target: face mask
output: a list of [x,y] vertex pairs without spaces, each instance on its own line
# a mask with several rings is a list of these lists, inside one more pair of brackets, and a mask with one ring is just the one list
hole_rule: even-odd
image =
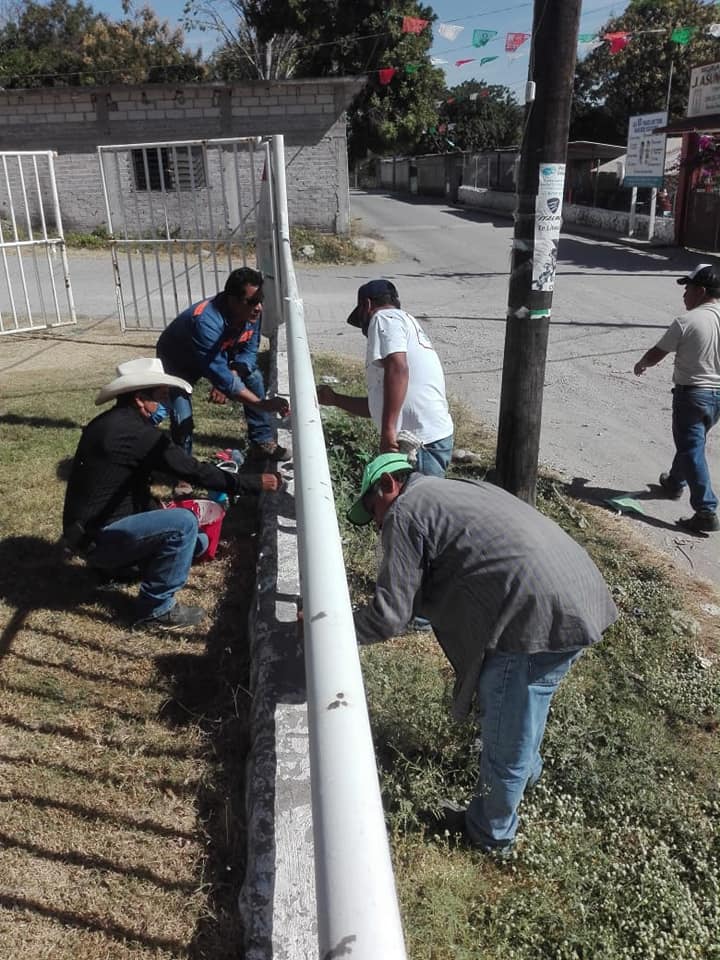
[[158,402],[156,409],[149,417],[150,424],[158,425],[168,417],[168,411],[164,404]]

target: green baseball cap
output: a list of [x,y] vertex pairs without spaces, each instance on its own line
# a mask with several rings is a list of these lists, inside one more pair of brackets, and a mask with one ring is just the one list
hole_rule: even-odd
[[388,473],[408,472],[413,469],[406,455],[394,452],[381,454],[369,463],[365,468],[362,479],[359,497],[347,513],[347,520],[356,525],[366,525],[373,519],[364,506],[362,501],[367,492],[378,482],[383,474]]

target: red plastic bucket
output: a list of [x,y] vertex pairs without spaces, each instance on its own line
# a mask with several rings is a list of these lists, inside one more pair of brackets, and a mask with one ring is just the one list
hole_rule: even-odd
[[168,504],[168,508],[182,508],[191,510],[198,517],[199,529],[207,535],[209,543],[207,551],[202,555],[201,560],[209,560],[213,559],[217,551],[223,519],[225,515],[225,511],[221,505],[209,499],[186,499],[184,500],[176,500]]

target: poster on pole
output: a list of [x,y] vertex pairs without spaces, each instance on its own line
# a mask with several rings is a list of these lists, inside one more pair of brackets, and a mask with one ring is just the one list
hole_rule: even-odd
[[716,62],[696,67],[691,70],[687,115],[689,117],[703,116],[709,114],[720,112],[720,63]]
[[623,187],[663,187],[666,141],[666,134],[653,134],[656,128],[665,126],[667,122],[667,112],[658,112],[630,117]]
[[541,163],[539,169],[538,191],[535,206],[535,220],[532,285],[534,291],[553,292],[562,219],[562,207],[565,173],[565,164],[549,163]]

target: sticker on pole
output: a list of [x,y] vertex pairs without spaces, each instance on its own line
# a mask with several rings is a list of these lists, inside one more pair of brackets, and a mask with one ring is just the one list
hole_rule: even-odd
[[553,292],[562,219],[562,206],[565,172],[565,164],[544,163],[539,166],[538,192],[536,196],[532,289],[536,291]]

